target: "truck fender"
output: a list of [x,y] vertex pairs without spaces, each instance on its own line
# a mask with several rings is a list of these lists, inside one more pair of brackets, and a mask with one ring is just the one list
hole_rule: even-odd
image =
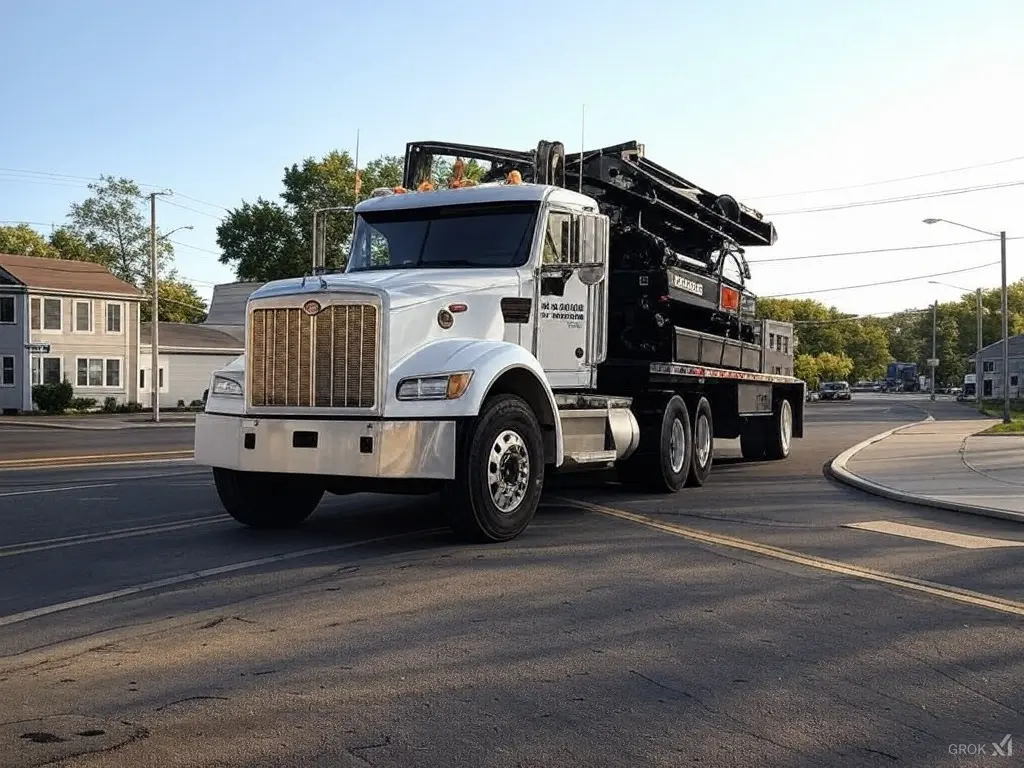
[[[563,460],[562,432],[556,403],[544,370],[534,356],[520,345],[502,340],[445,339],[424,346],[404,359],[389,374],[385,412],[386,418],[449,418],[472,417],[478,415],[487,396],[495,392],[514,393],[524,398],[531,406],[544,431],[553,438],[551,442],[545,441],[547,459],[559,467]],[[403,378],[472,371],[471,383],[462,397],[455,400],[402,401],[397,399],[397,389]]]

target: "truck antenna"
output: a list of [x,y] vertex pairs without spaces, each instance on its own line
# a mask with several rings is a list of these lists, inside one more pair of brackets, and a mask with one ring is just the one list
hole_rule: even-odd
[[583,176],[583,162],[585,147],[585,122],[586,106],[584,102],[582,106],[581,115],[581,147],[579,164],[578,183],[578,191],[582,194]]

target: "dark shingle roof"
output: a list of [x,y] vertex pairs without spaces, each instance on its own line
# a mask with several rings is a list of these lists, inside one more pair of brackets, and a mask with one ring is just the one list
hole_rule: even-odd
[[[159,325],[159,345],[161,349],[170,349],[225,350],[236,351],[241,354],[244,345],[235,337],[221,331],[198,324],[162,322]],[[151,323],[143,321],[140,325],[140,344],[148,345],[151,338]]]
[[113,294],[141,298],[145,295],[134,286],[116,277],[104,266],[90,262],[4,254],[0,254],[0,268],[7,272],[18,282],[30,288],[105,294]]

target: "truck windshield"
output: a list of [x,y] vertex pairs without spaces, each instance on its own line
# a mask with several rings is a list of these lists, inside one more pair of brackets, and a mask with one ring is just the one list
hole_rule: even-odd
[[492,268],[523,266],[528,260],[540,204],[535,202],[469,204],[366,212],[358,217],[346,272],[392,269],[461,267]]

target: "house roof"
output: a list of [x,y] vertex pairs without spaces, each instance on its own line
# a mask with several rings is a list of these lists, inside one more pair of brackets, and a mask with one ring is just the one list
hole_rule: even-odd
[[[1024,334],[1009,335],[1008,357],[1013,358],[1024,355]],[[1001,358],[1002,352],[1002,339],[999,340],[982,348],[981,353],[982,360],[992,360]],[[970,355],[968,359],[972,362],[976,358],[978,353],[976,352]]]
[[[202,351],[227,350],[241,354],[244,349],[243,343],[233,335],[199,324],[159,322],[159,344],[160,350],[175,349],[184,349]],[[142,322],[139,327],[140,345],[149,346],[152,331],[150,322]]]
[[0,270],[6,273],[17,283],[28,288],[94,294],[111,294],[141,298],[145,295],[135,286],[116,277],[104,266],[90,262],[4,254],[0,254]]
[[264,284],[260,282],[234,282],[236,283],[219,284],[214,287],[207,318],[205,324],[215,326],[244,326],[246,305],[249,295]]

